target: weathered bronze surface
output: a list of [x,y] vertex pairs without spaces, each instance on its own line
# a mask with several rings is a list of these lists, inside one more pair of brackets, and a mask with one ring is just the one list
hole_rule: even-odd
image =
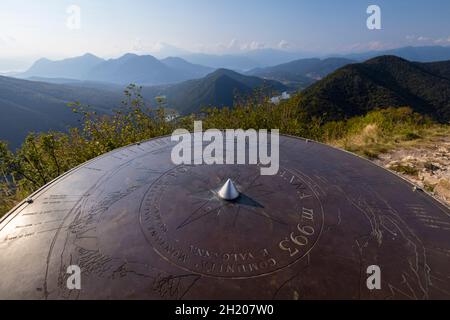
[[[365,160],[321,144],[289,137],[280,137],[280,170],[277,176],[261,176],[259,167],[251,165],[173,165],[169,154],[174,143],[165,137],[118,150],[89,162],[69,172],[33,195],[31,203],[23,202],[0,222],[0,298],[5,299],[339,299],[450,299],[450,210],[423,192],[414,190],[411,184]],[[217,196],[217,191],[230,177],[241,194],[235,201],[226,201]],[[67,269],[71,264],[81,267],[81,290],[69,290],[66,285]],[[368,290],[366,268],[377,264],[381,269],[381,290]]]

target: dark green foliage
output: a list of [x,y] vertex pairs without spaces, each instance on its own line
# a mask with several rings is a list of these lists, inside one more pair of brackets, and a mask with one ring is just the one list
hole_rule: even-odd
[[288,86],[297,89],[304,88],[334,71],[339,68],[354,62],[355,61],[343,58],[331,58],[325,59],[312,58],[308,59],[301,59],[271,67],[254,69],[246,73],[247,74],[273,80],[279,81]]
[[397,164],[392,166],[391,165],[390,169],[400,173],[412,176],[416,176],[418,174],[418,170],[415,168],[407,165]]
[[100,113],[111,114],[112,109],[119,106],[122,99],[122,95],[119,91],[115,92],[98,88],[85,88],[77,86],[67,85],[61,85],[30,81],[0,76],[0,138],[8,141],[12,149],[18,147],[24,140],[29,131],[42,132],[50,130],[64,131],[68,127],[76,127],[79,123],[79,117],[66,107],[67,103],[75,101],[79,101],[85,105],[91,105],[94,110]]
[[140,93],[140,88],[132,85],[126,90],[122,108],[117,110],[111,115],[98,115],[96,111],[76,103],[72,106],[75,112],[79,114],[83,120],[82,128],[71,128],[68,133],[60,132],[53,132],[36,134],[30,133],[20,148],[14,154],[8,150],[6,143],[0,142],[0,214],[7,210],[16,202],[70,169],[88,160],[120,147],[146,139],[171,133],[174,128],[175,122],[166,122],[167,113],[163,108],[151,109],[146,107]]
[[440,74],[435,70],[448,70],[450,62],[444,62],[429,64],[413,63],[394,56],[383,56],[368,61],[364,63],[348,65],[338,70],[304,91],[304,98],[298,106],[310,117],[321,117],[324,122],[332,120],[340,120],[356,116],[363,115],[372,110],[388,107],[410,106],[414,111],[434,117],[438,121],[446,122],[450,121],[450,80],[442,75],[445,71]]
[[245,76],[230,70],[220,69],[203,78],[196,80],[190,80],[182,83],[169,86],[151,87],[144,87],[142,93],[145,98],[150,100],[158,96],[162,96],[166,97],[168,106],[183,115],[194,113],[198,113],[202,108],[214,106],[214,107],[233,106],[237,96],[246,97],[253,95],[255,90],[261,90],[267,95],[280,93],[287,88],[280,83],[275,81],[265,80],[255,77]]
[[233,108],[225,107],[205,109],[199,114],[168,120],[172,115],[164,108],[165,104],[164,99],[159,99],[159,108],[151,109],[146,106],[141,94],[141,88],[131,85],[126,90],[122,108],[114,111],[112,115],[99,115],[93,110],[78,104],[73,105],[73,110],[83,118],[82,128],[73,128],[66,132],[52,132],[37,134],[30,134],[20,148],[14,153],[10,152],[5,143],[0,143],[0,215],[12,208],[15,204],[37,189],[70,169],[95,157],[120,147],[158,136],[170,134],[177,128],[192,130],[193,120],[203,120],[203,128],[279,129],[281,133],[304,137],[330,143],[349,140],[350,144],[342,144],[346,149],[357,152],[368,157],[376,157],[378,153],[386,151],[389,145],[384,142],[399,139],[408,140],[422,135],[421,130],[432,125],[431,121],[407,108],[391,108],[370,112],[367,115],[346,120],[324,123],[321,117],[311,117],[298,107],[303,98],[300,93],[276,105],[270,102],[262,91],[248,99],[237,100]]

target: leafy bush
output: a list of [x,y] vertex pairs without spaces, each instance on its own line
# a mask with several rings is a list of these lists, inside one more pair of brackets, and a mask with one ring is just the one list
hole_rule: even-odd
[[82,124],[80,128],[71,128],[68,133],[52,132],[36,134],[31,132],[21,147],[14,153],[8,150],[6,143],[0,142],[0,216],[29,194],[70,169],[95,157],[120,147],[158,136],[170,134],[177,128],[193,129],[193,120],[203,120],[203,129],[213,128],[224,129],[230,128],[255,129],[279,129],[281,133],[308,138],[339,146],[367,157],[372,158],[392,147],[395,141],[408,141],[424,136],[426,130],[434,125],[429,119],[413,112],[410,108],[391,108],[373,111],[364,116],[355,117],[347,120],[323,123],[321,118],[308,118],[303,110],[298,107],[302,98],[301,94],[294,95],[291,99],[282,101],[275,105],[262,95],[256,94],[253,98],[237,102],[233,108],[210,108],[197,115],[175,118],[173,113],[168,112],[162,99],[158,103],[156,110],[145,106],[138,86],[131,85],[126,89],[122,108],[114,112],[112,116],[98,115],[87,107],[76,104],[71,105],[74,111],[82,115]]
[[70,104],[74,112],[81,114],[82,118],[82,128],[71,128],[68,133],[54,132],[36,134],[30,133],[20,148],[14,153],[8,150],[6,143],[0,141],[0,216],[26,196],[70,169],[93,158],[117,148],[150,138],[171,133],[176,126],[176,122],[169,122],[165,120],[172,115],[162,107],[163,100],[155,110],[145,106],[140,92],[140,88],[131,84],[125,91],[125,98],[121,110],[116,110],[112,116],[98,115],[88,107],[77,104]]

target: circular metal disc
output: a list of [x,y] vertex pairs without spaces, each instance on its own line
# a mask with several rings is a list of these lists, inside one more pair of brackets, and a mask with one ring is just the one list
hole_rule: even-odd
[[[114,151],[74,169],[32,195],[32,201],[21,203],[0,222],[0,298],[69,299],[334,299],[405,299],[450,298],[450,213],[449,209],[399,177],[367,161],[350,154],[321,144],[282,135],[280,139],[280,170],[276,176],[262,176],[257,165],[173,165],[170,156],[174,144],[168,136]],[[230,178],[241,195],[233,201],[224,201],[216,192]],[[69,275],[67,268],[72,265],[80,266],[81,274],[81,290],[71,290],[66,286]],[[380,266],[381,289],[369,290],[367,269],[372,265]]]

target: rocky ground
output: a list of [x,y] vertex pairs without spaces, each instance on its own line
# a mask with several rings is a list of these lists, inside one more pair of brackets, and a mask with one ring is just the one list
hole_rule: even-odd
[[430,193],[450,206],[450,136],[440,135],[425,141],[421,141],[414,145],[400,148],[378,156],[378,159],[373,161],[388,169],[395,171],[421,188]]

